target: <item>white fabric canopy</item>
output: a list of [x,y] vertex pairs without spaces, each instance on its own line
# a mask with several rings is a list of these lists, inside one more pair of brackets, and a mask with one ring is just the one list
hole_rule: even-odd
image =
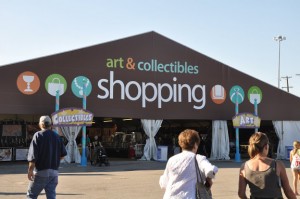
[[296,140],[300,141],[300,121],[273,121],[274,128],[279,140],[277,151],[277,159],[287,159],[288,155],[287,152],[286,147],[293,146],[293,142]]
[[68,141],[67,146],[66,144],[67,155],[64,159],[63,161],[70,163],[75,161],[75,163],[80,163],[81,161],[81,156],[77,146],[76,139],[77,136],[81,129],[81,126],[70,126],[66,127],[61,127],[62,132]]
[[157,148],[156,143],[154,138],[158,131],[161,125],[163,120],[153,120],[141,119],[141,121],[143,128],[145,132],[148,137],[144,148],[144,153],[141,159],[142,160],[148,160],[148,161],[152,159],[157,160]]
[[228,134],[227,121],[218,120],[214,120],[212,124],[212,143],[210,159],[217,160],[215,159],[228,160],[230,159],[229,155],[230,151],[229,138]]

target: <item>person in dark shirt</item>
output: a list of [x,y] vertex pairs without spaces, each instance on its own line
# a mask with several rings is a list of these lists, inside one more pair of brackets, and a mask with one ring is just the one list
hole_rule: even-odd
[[97,157],[97,151],[102,147],[103,147],[100,141],[99,140],[97,134],[95,137],[94,135],[94,140],[95,141],[91,142],[90,146],[91,144],[91,158],[90,160],[92,165],[94,164],[93,162]]
[[27,194],[27,198],[32,199],[36,199],[44,188],[46,195],[47,199],[56,199],[56,189],[58,182],[58,169],[60,164],[60,160],[67,155],[65,147],[59,135],[55,132],[51,130],[51,120],[49,116],[41,116],[39,121],[39,125],[42,130],[35,133],[31,142],[30,145],[27,159],[29,163],[28,174],[28,178],[30,181],[28,188]]
[[266,134],[261,132],[254,132],[249,139],[248,153],[250,157],[250,159],[242,164],[240,170],[239,174],[239,178],[238,195],[240,199],[247,199],[246,191],[248,185],[251,194],[250,199],[265,199],[269,198],[276,199],[283,199],[282,188],[284,192],[287,199],[295,199],[297,198],[295,194],[290,187],[288,178],[286,173],[286,169],[282,161],[273,159],[268,157],[267,156],[269,149],[269,140]]

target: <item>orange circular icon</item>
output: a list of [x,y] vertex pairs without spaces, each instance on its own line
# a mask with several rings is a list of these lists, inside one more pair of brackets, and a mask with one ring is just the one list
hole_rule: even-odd
[[20,74],[17,79],[17,86],[20,92],[24,94],[29,95],[33,94],[37,92],[40,86],[40,82],[39,78],[35,73],[28,71],[27,71]]

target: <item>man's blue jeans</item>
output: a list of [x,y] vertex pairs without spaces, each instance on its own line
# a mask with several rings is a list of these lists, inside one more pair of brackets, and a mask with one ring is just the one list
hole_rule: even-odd
[[47,177],[35,176],[34,181],[31,181],[28,187],[27,196],[28,199],[36,199],[43,189],[45,189],[45,191],[47,199],[55,199],[56,197],[56,189],[58,182],[58,176],[51,176]]

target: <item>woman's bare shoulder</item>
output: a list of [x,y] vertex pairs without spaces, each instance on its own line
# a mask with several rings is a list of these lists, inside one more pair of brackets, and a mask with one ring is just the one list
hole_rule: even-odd
[[240,170],[244,170],[245,166],[248,161],[244,162],[241,164]]
[[278,169],[280,171],[284,169],[285,169],[285,167],[284,163],[280,160],[275,160],[276,162],[276,169]]

